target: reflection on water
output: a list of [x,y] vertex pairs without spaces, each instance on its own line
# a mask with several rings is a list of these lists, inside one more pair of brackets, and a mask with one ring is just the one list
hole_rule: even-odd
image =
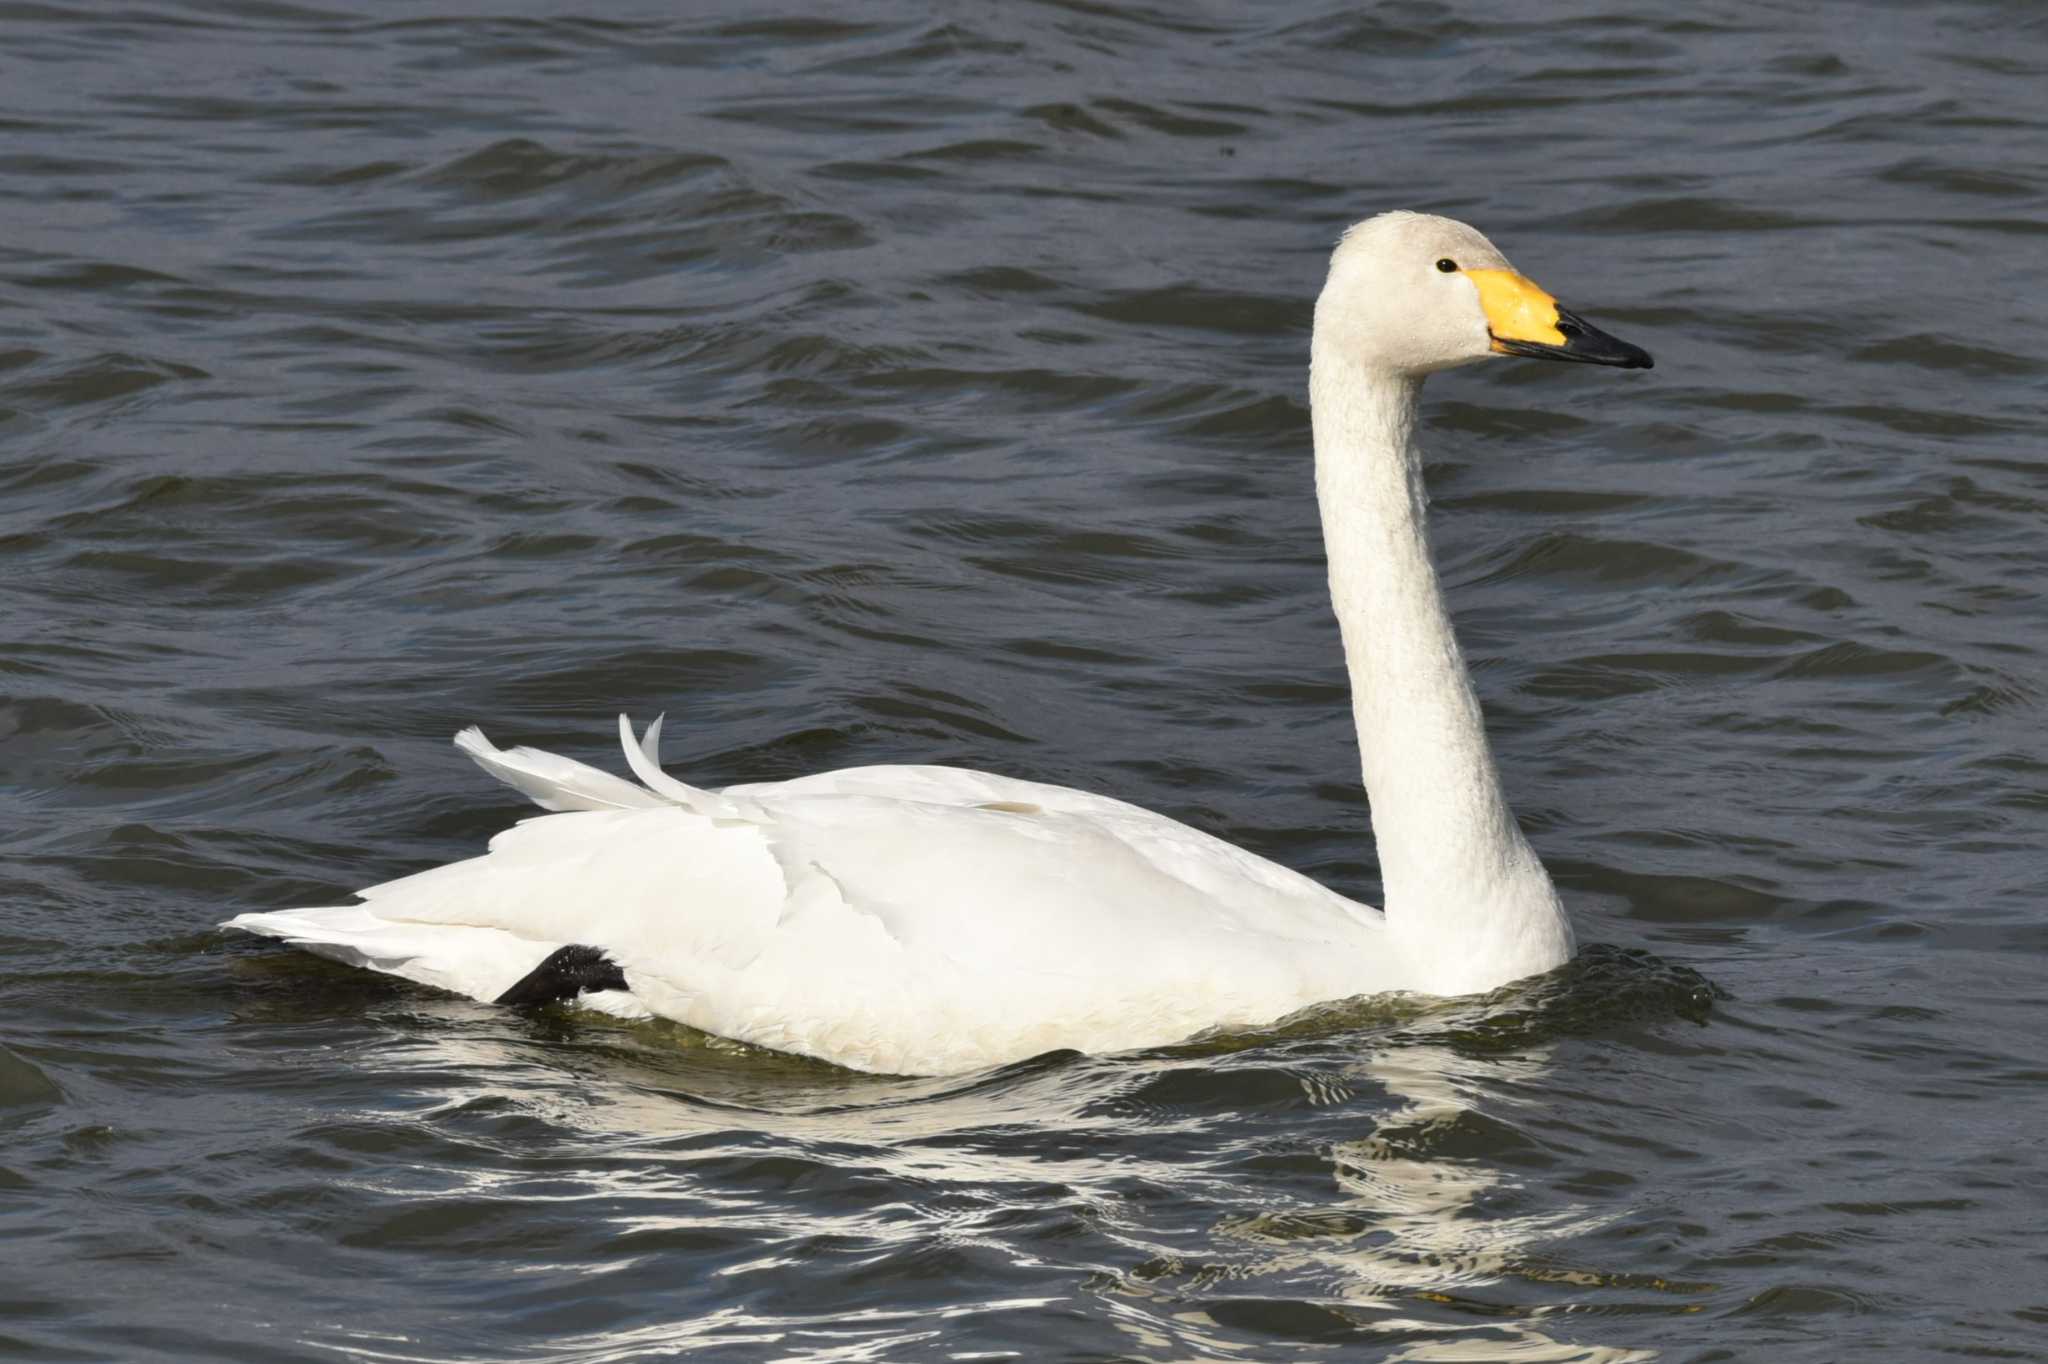
[[[1516,1178],[1478,1159],[1437,1154],[1435,1147],[1459,1145],[1454,1130],[1475,1117],[1471,1099],[1480,1068],[1496,1093],[1530,1083],[1548,1062],[1548,1048],[1525,1058],[1488,1057],[1481,1063],[1444,1047],[1408,1047],[1364,1062],[1359,1070],[1404,1102],[1371,1136],[1333,1149],[1338,1181],[1366,1233],[1331,1255],[1359,1280],[1353,1303],[1398,1314],[1404,1301],[1456,1302],[1463,1293],[1524,1277],[1591,1288],[1604,1282],[1597,1272],[1568,1268],[1545,1251],[1620,1218],[1624,1211],[1568,1204],[1538,1212],[1514,1213]],[[1598,1361],[1611,1364],[1655,1358],[1655,1352],[1597,1348],[1553,1339],[1539,1329],[1544,1309],[1524,1306],[1529,1323],[1479,1322],[1448,1332],[1436,1324],[1392,1314],[1382,1325],[1390,1331],[1430,1331],[1439,1338],[1412,1345],[1393,1358],[1436,1361],[1482,1359]],[[1496,1305],[1481,1308],[1488,1316],[1500,1313]]]
[[[1549,1249],[1618,1219],[1625,1211],[1570,1204],[1517,1213],[1519,1178],[1469,1153],[1485,1147],[1461,1128],[1496,1125],[1475,1109],[1476,1092],[1508,1093],[1542,1075],[1548,1055],[1471,1057],[1449,1047],[1413,1044],[1376,1052],[1341,1071],[1341,1079],[1302,1079],[1314,1103],[1345,1103],[1360,1089],[1378,1090],[1394,1107],[1373,1119],[1371,1135],[1334,1142],[1328,1149],[1332,1188],[1328,1200],[1224,1217],[1214,1229],[1219,1242],[1251,1248],[1227,1260],[1194,1266],[1163,1260],[1119,1280],[1113,1291],[1152,1306],[1153,1312],[1118,1316],[1147,1358],[1172,1359],[1191,1339],[1227,1358],[1235,1353],[1226,1338],[1205,1333],[1198,1322],[1235,1329],[1262,1310],[1298,1315],[1307,1300],[1293,1296],[1284,1308],[1244,1297],[1262,1281],[1319,1285],[1317,1303],[1332,1338],[1383,1339],[1402,1347],[1388,1358],[1419,1360],[1576,1360],[1611,1364],[1655,1358],[1657,1352],[1610,1348],[1551,1336],[1542,1329],[1545,1316],[1572,1310],[1572,1304],[1517,1302],[1486,1291],[1521,1280],[1593,1290],[1608,1283],[1605,1275],[1558,1260]],[[1232,1294],[1228,1308],[1203,1304],[1220,1288]]]
[[[877,1078],[742,1048],[669,1025],[548,1013],[523,1036],[482,1029],[500,1015],[464,1000],[413,1000],[426,1026],[376,1056],[387,1085],[356,1125],[402,1110],[425,1128],[485,1142],[492,1159],[359,1171],[342,1182],[364,1194],[457,1205],[547,1207],[577,1221],[611,1261],[690,1244],[727,1248],[710,1275],[740,1300],[614,1331],[562,1332],[547,1341],[564,1358],[620,1361],[652,1351],[773,1346],[779,1358],[838,1362],[925,1353],[970,1331],[1014,1336],[1046,1312],[1104,1310],[1132,1359],[1242,1358],[1246,1330],[1386,1347],[1402,1360],[1649,1360],[1656,1352],[1587,1343],[1600,1332],[1573,1315],[1610,1295],[1699,1291],[1605,1272],[1569,1249],[1631,1210],[1553,1198],[1486,1153],[1529,1144],[1519,1122],[1554,1065],[1555,1044],[1472,1047],[1473,1025],[1519,1014],[1525,1040],[1588,1026],[1587,1011],[1685,1009],[1705,982],[1650,958],[1594,947],[1587,961],[1492,1000],[1448,1006],[1387,999],[1332,1005],[1264,1037],[1221,1038],[1136,1059],[1051,1056],[976,1078]],[[863,1301],[756,1300],[748,1285],[802,1271],[827,1246],[892,1278],[912,1266],[988,1260],[1039,1291],[960,1296],[916,1310]],[[1214,1105],[1245,1103],[1287,1120],[1257,1142],[1216,1138]],[[454,1359],[355,1332],[345,1347],[369,1359]],[[1247,1171],[1279,1162],[1287,1195],[1265,1198]],[[1062,1270],[1077,1254],[1102,1266],[1078,1291]],[[518,1155],[541,1132],[550,1155],[542,1172]]]

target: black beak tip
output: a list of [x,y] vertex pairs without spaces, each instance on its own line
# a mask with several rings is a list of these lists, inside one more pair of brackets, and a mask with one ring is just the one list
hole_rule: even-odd
[[1558,325],[1568,338],[1564,346],[1558,349],[1560,358],[1630,369],[1649,369],[1654,367],[1654,360],[1647,351],[1610,335],[1586,322],[1576,314],[1561,308],[1558,312]]

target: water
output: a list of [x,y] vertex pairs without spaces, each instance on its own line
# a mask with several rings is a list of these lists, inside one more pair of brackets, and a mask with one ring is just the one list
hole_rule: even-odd
[[[0,1353],[26,1360],[1602,1360],[2048,1358],[2044,1120],[2044,375],[2044,21],[2033,5],[1385,5],[870,4],[814,14],[753,6],[377,4],[0,2],[0,820],[7,856],[0,912]],[[1366,898],[1378,895],[1309,485],[1304,375],[1308,307],[1338,229],[1393,205],[1468,216],[1570,305],[1658,356],[1650,375],[1506,363],[1435,380],[1426,409],[1439,552],[1512,798],[1595,950],[1556,978],[1429,1011],[1350,1003],[1261,1035],[1124,1058],[1055,1057],[951,1082],[862,1078],[653,1026],[510,1014],[216,931],[229,913],[306,903],[475,850],[520,807],[447,745],[464,723],[613,766],[612,715],[669,713],[671,767],[706,784],[878,761],[952,761],[1112,792],[1191,821]]]

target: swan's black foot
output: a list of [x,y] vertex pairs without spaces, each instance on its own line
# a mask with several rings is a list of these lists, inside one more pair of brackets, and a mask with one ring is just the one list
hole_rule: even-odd
[[497,1004],[524,1007],[538,1006],[572,998],[582,993],[609,989],[622,990],[628,988],[621,968],[607,957],[601,948],[571,944],[557,950],[495,1000]]

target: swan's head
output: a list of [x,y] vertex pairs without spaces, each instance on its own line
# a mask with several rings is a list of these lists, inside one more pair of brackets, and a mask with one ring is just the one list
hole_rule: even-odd
[[1645,369],[1653,363],[1646,351],[1595,329],[1513,268],[1499,250],[1477,230],[1453,219],[1408,212],[1389,212],[1359,223],[1347,231],[1334,252],[1328,278],[1316,306],[1318,344],[1333,344],[1347,359],[1373,368],[1417,376],[1503,354]]

